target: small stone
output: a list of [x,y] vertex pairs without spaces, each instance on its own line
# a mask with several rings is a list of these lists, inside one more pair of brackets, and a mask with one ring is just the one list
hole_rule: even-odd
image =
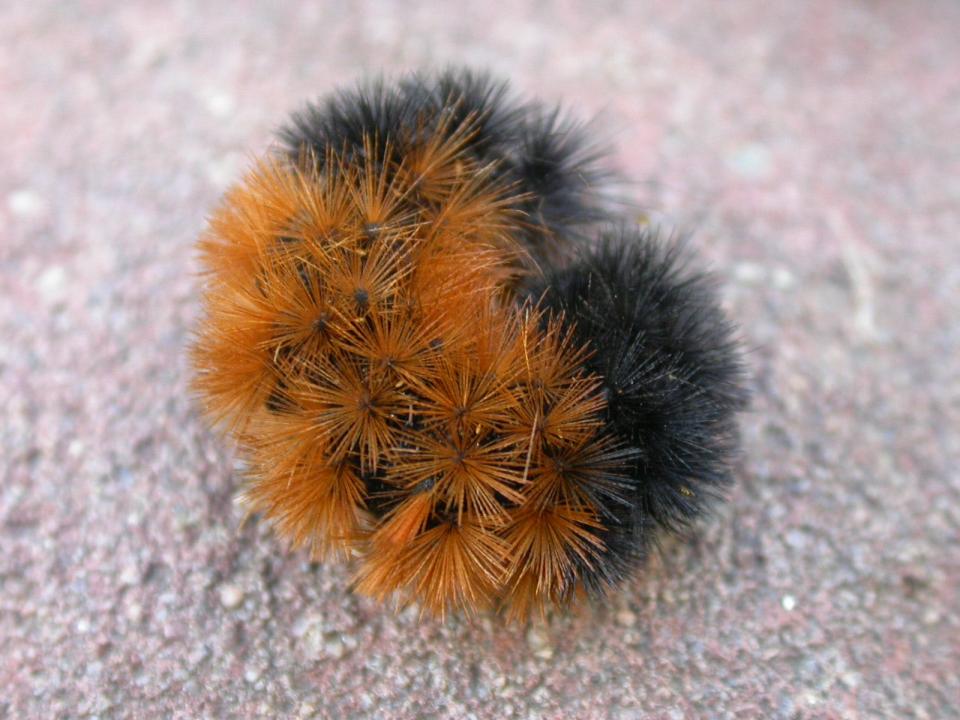
[[795,597],[789,594],[783,596],[781,602],[783,609],[789,612],[794,610],[796,606],[797,602]]
[[33,191],[26,189],[21,189],[15,191],[8,195],[7,202],[8,207],[13,215],[25,218],[33,218],[42,215],[46,208],[46,204],[42,197]]
[[325,653],[323,626],[321,621],[317,619],[313,619],[307,622],[302,633],[302,639],[300,644],[303,650],[304,655],[308,660],[315,661],[320,659]]
[[132,603],[126,610],[125,614],[128,620],[132,623],[137,623],[141,620],[143,613],[143,607],[138,603]]
[[856,673],[847,671],[840,674],[840,678],[841,682],[847,687],[851,689],[855,689],[859,684],[859,679]]
[[728,156],[727,163],[729,167],[742,177],[752,180],[764,179],[769,176],[773,167],[771,153],[767,147],[758,143],[750,143],[742,146],[735,152]]
[[335,636],[327,639],[325,642],[323,647],[325,655],[333,659],[340,659],[345,654],[345,648],[343,643],[339,636]]
[[299,639],[305,636],[312,628],[322,626],[323,618],[318,614],[311,612],[302,615],[291,625],[291,633],[293,637]]
[[805,548],[807,544],[807,534],[801,530],[796,529],[788,530],[785,536],[785,540],[788,546],[797,550],[801,550]]
[[243,157],[237,153],[232,152],[212,159],[208,164],[206,170],[206,174],[209,181],[216,187],[222,189],[230,185],[243,167]]
[[207,107],[211,114],[217,117],[224,118],[232,114],[235,108],[235,102],[233,98],[230,94],[223,92],[212,92],[205,97]]
[[628,609],[623,609],[616,613],[616,620],[618,624],[624,627],[634,627],[637,619],[635,613]]
[[532,625],[528,631],[527,636],[527,642],[535,657],[543,659],[550,659],[553,655],[553,649],[550,643],[550,639],[545,628],[539,625]]
[[772,283],[777,289],[786,290],[792,287],[795,283],[795,277],[791,271],[783,267],[779,267],[774,270],[772,274]]
[[121,586],[130,587],[138,585],[141,578],[141,574],[138,568],[135,564],[129,564],[124,567],[120,574],[119,579]]
[[209,656],[209,650],[205,645],[201,645],[193,650],[188,657],[188,664],[192,667],[196,667],[203,663]]
[[64,297],[65,293],[66,277],[66,270],[61,266],[55,265],[46,269],[39,277],[37,283],[37,287],[43,298],[49,302],[60,300]]
[[317,619],[307,627],[302,637],[301,644],[304,654],[308,660],[314,661],[326,658],[339,659],[357,647],[356,639],[335,631],[325,631],[321,621]]
[[764,280],[766,276],[766,270],[762,265],[751,262],[742,262],[735,265],[733,270],[735,278],[738,282],[745,284],[758,284]]
[[221,605],[228,610],[234,609],[240,605],[244,598],[244,592],[238,587],[232,584],[225,584],[220,589],[219,594]]

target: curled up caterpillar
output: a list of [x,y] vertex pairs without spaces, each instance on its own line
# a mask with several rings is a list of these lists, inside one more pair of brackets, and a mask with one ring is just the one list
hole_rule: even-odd
[[194,384],[208,417],[232,437],[247,465],[242,499],[250,510],[271,521],[279,535],[316,556],[354,558],[358,591],[380,599],[397,598],[438,614],[495,607],[518,619],[615,586],[640,565],[660,532],[686,527],[728,487],[737,440],[735,415],[746,404],[742,365],[733,327],[721,312],[709,277],[690,268],[688,252],[618,218],[603,195],[609,175],[584,130],[551,108],[516,100],[503,84],[462,69],[361,86],[305,108],[280,132],[280,144],[227,193],[199,244],[204,276],[204,311],[192,349]]

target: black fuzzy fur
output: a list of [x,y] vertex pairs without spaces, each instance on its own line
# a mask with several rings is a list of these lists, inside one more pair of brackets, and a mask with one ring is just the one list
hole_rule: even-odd
[[406,148],[404,142],[416,142],[417,136],[441,131],[449,135],[468,125],[471,131],[466,150],[481,166],[492,165],[492,176],[517,198],[514,208],[522,213],[523,223],[519,239],[529,253],[532,265],[554,262],[571,254],[584,240],[589,226],[608,217],[607,190],[613,175],[602,166],[603,153],[590,143],[582,127],[564,117],[560,111],[536,102],[522,103],[513,98],[506,83],[466,69],[450,69],[436,74],[409,74],[393,84],[381,79],[323,98],[299,111],[278,134],[284,149],[293,162],[300,162],[308,149],[321,164],[329,150],[345,153],[347,157],[357,159],[370,149],[391,164],[401,161]]
[[622,497],[606,501],[605,553],[601,560],[581,569],[586,586],[597,591],[617,583],[644,558],[659,529],[679,530],[696,520],[731,481],[731,465],[739,443],[734,415],[747,405],[743,367],[733,327],[720,309],[711,277],[691,270],[683,247],[661,241],[653,231],[621,229],[604,234],[597,245],[565,268],[546,269],[539,281],[531,284],[530,297],[572,326],[578,343],[590,347],[587,369],[600,376],[608,404],[605,419],[607,431],[632,454]]

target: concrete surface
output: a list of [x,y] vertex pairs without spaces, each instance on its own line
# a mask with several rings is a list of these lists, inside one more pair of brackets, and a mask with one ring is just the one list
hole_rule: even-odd
[[[960,712],[960,322],[960,5],[952,0],[674,1],[419,3],[133,2],[6,1],[0,5],[0,454],[0,717],[729,718],[957,717]],[[314,566],[279,545],[261,523],[238,527],[232,453],[202,425],[185,390],[188,374],[182,352],[198,310],[192,244],[215,200],[286,114],[306,98],[370,72],[451,62],[486,66],[512,77],[517,87],[593,115],[618,148],[619,165],[637,182],[629,190],[659,222],[687,231],[727,282],[726,300],[750,346],[756,401],[744,423],[745,455],[733,499],[690,545],[668,541],[660,558],[610,602],[529,627],[503,627],[497,618],[422,623],[350,594],[346,568]]]

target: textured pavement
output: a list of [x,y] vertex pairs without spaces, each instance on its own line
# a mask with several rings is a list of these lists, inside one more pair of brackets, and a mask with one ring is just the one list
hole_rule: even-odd
[[[0,718],[97,717],[562,718],[948,718],[960,713],[960,6],[952,0],[525,2],[448,3],[348,2],[316,5],[263,2],[7,2],[0,11]],[[345,567],[313,565],[282,547],[261,522],[240,526],[232,451],[203,425],[185,388],[190,374],[182,352],[199,309],[193,242],[221,192],[269,142],[271,130],[304,100],[370,72],[442,65],[450,61],[489,68],[512,79],[517,90],[564,102],[609,139],[644,216],[684,234],[725,281],[725,303],[743,327],[756,400],[743,422],[745,452],[732,498],[689,544],[669,540],[643,573],[610,600],[527,627],[505,627],[497,617],[422,622],[350,594]]]

